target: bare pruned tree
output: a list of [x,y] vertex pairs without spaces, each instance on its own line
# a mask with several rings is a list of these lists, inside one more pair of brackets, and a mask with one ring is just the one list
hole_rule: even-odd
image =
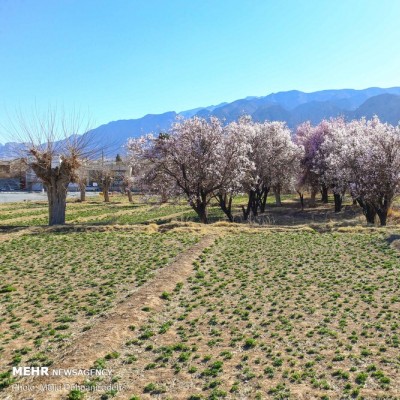
[[131,203],[133,203],[132,188],[133,190],[134,182],[134,178],[131,176],[130,171],[129,169],[124,176],[122,182],[122,191],[127,194],[128,200]]
[[81,166],[78,170],[76,176],[76,182],[78,185],[80,193],[80,201],[82,202],[86,201],[86,187],[88,183],[88,174],[85,165],[81,165]]
[[30,114],[19,112],[10,122],[8,130],[18,141],[18,151],[27,164],[42,182],[47,192],[49,215],[49,225],[65,224],[66,201],[68,184],[77,181],[77,172],[85,159],[93,156],[95,152],[92,137],[88,132],[90,128],[90,121],[80,113],[75,111],[68,113],[52,108],[40,113],[36,107]]
[[104,202],[110,202],[110,197],[109,193],[115,177],[115,172],[113,168],[112,164],[108,164],[104,163],[95,173],[95,178],[102,192],[104,200]]

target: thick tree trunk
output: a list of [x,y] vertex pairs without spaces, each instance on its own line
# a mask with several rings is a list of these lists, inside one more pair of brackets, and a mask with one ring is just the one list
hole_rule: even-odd
[[79,184],[80,192],[80,201],[83,202],[86,200],[86,184],[82,183]]
[[279,187],[275,187],[274,190],[276,206],[279,207],[283,206],[282,205],[281,198],[281,188]]
[[261,194],[259,189],[258,189],[254,191],[254,193],[253,200],[251,204],[251,212],[253,216],[253,217],[258,215],[258,211],[259,209],[262,210],[261,198]]
[[364,216],[365,215],[367,222],[367,223],[374,224],[375,224],[375,221],[377,213],[374,207],[369,203],[365,201],[361,198],[357,198],[357,200],[358,204],[362,207],[363,211]]
[[322,185],[321,190],[321,194],[322,196],[321,201],[326,204],[327,202],[328,204],[329,199],[328,192],[328,188],[324,185]]
[[254,207],[253,203],[254,203],[255,192],[252,190],[251,190],[248,195],[249,196],[248,199],[247,207],[242,206],[243,215],[243,219],[246,221],[247,221],[251,211]]
[[364,211],[364,216],[365,214],[368,223],[375,224],[376,215],[376,211],[375,210],[371,205],[367,204],[366,205]]
[[299,191],[297,191],[298,194],[300,199],[301,209],[303,212],[304,210],[304,193],[303,193]]
[[386,226],[387,224],[387,219],[389,211],[391,207],[394,195],[388,194],[385,195],[384,194],[380,200],[379,205],[375,207],[377,213],[380,221],[380,225],[382,226]]
[[51,185],[46,185],[48,199],[49,219],[49,226],[57,225],[61,225],[65,224],[66,202],[67,193],[67,189],[68,183],[55,182]]
[[201,203],[195,207],[195,211],[196,211],[199,217],[201,223],[207,224],[208,222],[207,212],[207,208],[205,204]]
[[316,200],[317,190],[314,188],[311,189],[311,194],[309,206],[311,207],[315,207],[316,205]]
[[110,202],[109,192],[108,188],[109,189],[108,187],[104,187],[103,190],[104,203],[105,202]]
[[133,199],[131,190],[128,188],[127,191],[128,200],[131,204],[133,201]]
[[232,222],[234,221],[232,213],[232,203],[233,197],[231,194],[229,197],[227,208],[227,216],[230,222]]
[[195,201],[191,201],[190,204],[197,214],[199,218],[201,223],[207,224],[208,222],[207,209],[207,196],[202,193],[196,199]]
[[335,213],[336,212],[340,212],[342,209],[343,196],[342,195],[338,193],[334,193]]
[[377,212],[379,219],[381,227],[382,226],[386,226],[387,224],[387,222],[388,210],[379,210]]
[[254,217],[258,215],[258,212],[259,206],[261,210],[262,210],[262,207],[260,203],[259,198],[255,196],[251,205],[251,212]]
[[223,194],[217,194],[216,197],[218,202],[221,209],[225,214],[230,222],[233,222],[233,216],[231,211],[232,207],[232,197],[231,195]]
[[264,188],[261,193],[260,200],[260,212],[263,213],[265,212],[267,201],[268,196],[269,192],[269,188]]

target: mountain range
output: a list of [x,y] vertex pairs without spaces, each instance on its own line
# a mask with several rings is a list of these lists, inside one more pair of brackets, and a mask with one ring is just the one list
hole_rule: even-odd
[[[370,118],[376,115],[383,121],[396,125],[400,122],[400,87],[384,88],[373,87],[368,89],[358,90],[352,89],[326,90],[307,93],[296,90],[274,93],[261,97],[254,96],[230,102],[178,112],[172,111],[161,114],[150,114],[138,119],[122,120],[114,121],[91,130],[90,134],[98,145],[107,149],[107,155],[124,154],[123,147],[129,137],[137,137],[150,132],[156,133],[162,131],[168,130],[178,115],[187,118],[197,115],[206,118],[213,116],[221,118],[227,123],[237,119],[241,116],[247,114],[252,116],[254,121],[274,120],[285,121],[292,130],[299,124],[305,121],[309,121],[313,124],[319,123],[322,119],[341,116],[348,120],[363,117]],[[16,145],[9,143],[0,146],[0,157],[5,158],[10,157],[11,149]]]

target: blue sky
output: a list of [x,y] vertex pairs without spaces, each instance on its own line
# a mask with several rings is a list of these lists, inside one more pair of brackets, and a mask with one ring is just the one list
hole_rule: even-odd
[[246,0],[123,0],[0,0],[0,123],[7,124],[7,114],[13,114],[16,109],[31,109],[35,101],[40,108],[55,104],[88,110],[97,125],[119,119],[137,118],[149,113],[160,113],[172,110],[178,111],[233,100],[251,95],[266,95],[273,92],[295,89],[306,91],[326,89],[400,86],[400,1],[396,0]]

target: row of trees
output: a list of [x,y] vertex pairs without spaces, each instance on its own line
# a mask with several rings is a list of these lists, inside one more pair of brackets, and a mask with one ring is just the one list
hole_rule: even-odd
[[[323,201],[328,202],[328,190],[332,191],[335,201],[335,211],[341,211],[343,198],[346,192],[352,196],[354,202],[361,206],[368,222],[373,223],[378,215],[381,225],[386,225],[388,212],[400,188],[400,127],[381,123],[378,118],[356,120],[347,122],[340,118],[322,122],[315,126],[305,123],[299,126],[293,135],[283,122],[254,122],[248,116],[226,125],[216,118],[205,119],[194,117],[178,120],[169,131],[154,135],[150,134],[137,139],[130,139],[127,144],[134,180],[129,177],[124,184],[129,194],[133,185],[145,192],[160,195],[163,201],[175,196],[185,196],[203,223],[208,223],[207,208],[212,199],[216,200],[227,217],[232,222],[232,199],[239,193],[247,193],[248,200],[242,211],[245,220],[265,211],[268,195],[274,192],[278,207],[281,203],[280,197],[282,190],[297,190],[302,201],[305,192],[311,192],[311,206],[318,192],[322,193]],[[80,172],[85,161],[96,153],[92,137],[85,133],[89,130],[78,113],[68,117],[52,111],[43,116],[37,115],[28,122],[21,117],[14,128],[15,137],[19,138],[27,165],[34,170],[46,187],[49,203],[49,225],[64,224],[68,183],[81,181]],[[107,198],[110,178],[105,170],[98,180]],[[60,132],[65,140],[60,141]]]
[[[17,159],[22,165],[21,170],[32,170],[43,183],[48,197],[49,225],[65,224],[66,202],[68,187],[70,183],[77,183],[81,193],[81,201],[85,201],[86,188],[88,175],[87,170],[88,166],[104,152],[104,148],[99,146],[91,132],[91,123],[89,118],[77,111],[66,113],[63,109],[51,108],[43,112],[34,107],[31,113],[24,114],[20,111],[10,120],[7,128],[0,125],[3,134],[14,142],[14,152]],[[104,201],[109,201],[109,190],[115,177],[115,171],[109,163],[101,163],[97,162],[95,166],[95,177],[104,196]],[[127,194],[130,202],[132,199],[132,178],[128,175],[123,178],[121,187]],[[121,158],[117,156],[116,163],[122,162]]]
[[318,187],[322,188],[323,200],[327,201],[326,193],[328,189],[332,190],[335,202],[335,211],[341,211],[343,198],[346,191],[350,193],[354,202],[361,206],[368,222],[373,224],[377,215],[382,225],[386,225],[388,213],[400,188],[400,127],[382,123],[377,117],[370,120],[363,119],[346,122],[340,118],[322,122],[313,128],[308,122],[299,126],[296,133],[295,140],[301,147],[303,153],[300,165],[302,169],[299,184],[310,187],[314,197]]
[[335,211],[339,212],[342,208],[343,195],[347,192],[352,196],[354,202],[360,205],[369,223],[374,223],[377,214],[382,225],[386,225],[388,212],[400,188],[400,128],[381,123],[377,117],[368,121],[363,119],[346,122],[340,118],[324,121],[316,126],[306,123],[299,126],[293,136],[284,122],[254,122],[248,116],[226,125],[216,118],[205,119],[195,117],[177,121],[168,132],[156,136],[151,134],[128,141],[127,147],[136,181],[143,191],[160,194],[165,198],[180,195],[184,195],[203,223],[208,223],[207,208],[212,199],[216,200],[229,220],[233,222],[232,199],[237,193],[247,193],[248,200],[242,211],[245,220],[265,211],[268,195],[273,191],[278,207],[282,190],[297,190],[302,201],[306,191],[311,193],[311,205],[314,205],[317,193],[321,191],[323,201],[328,202],[328,190],[332,190],[335,201]]

